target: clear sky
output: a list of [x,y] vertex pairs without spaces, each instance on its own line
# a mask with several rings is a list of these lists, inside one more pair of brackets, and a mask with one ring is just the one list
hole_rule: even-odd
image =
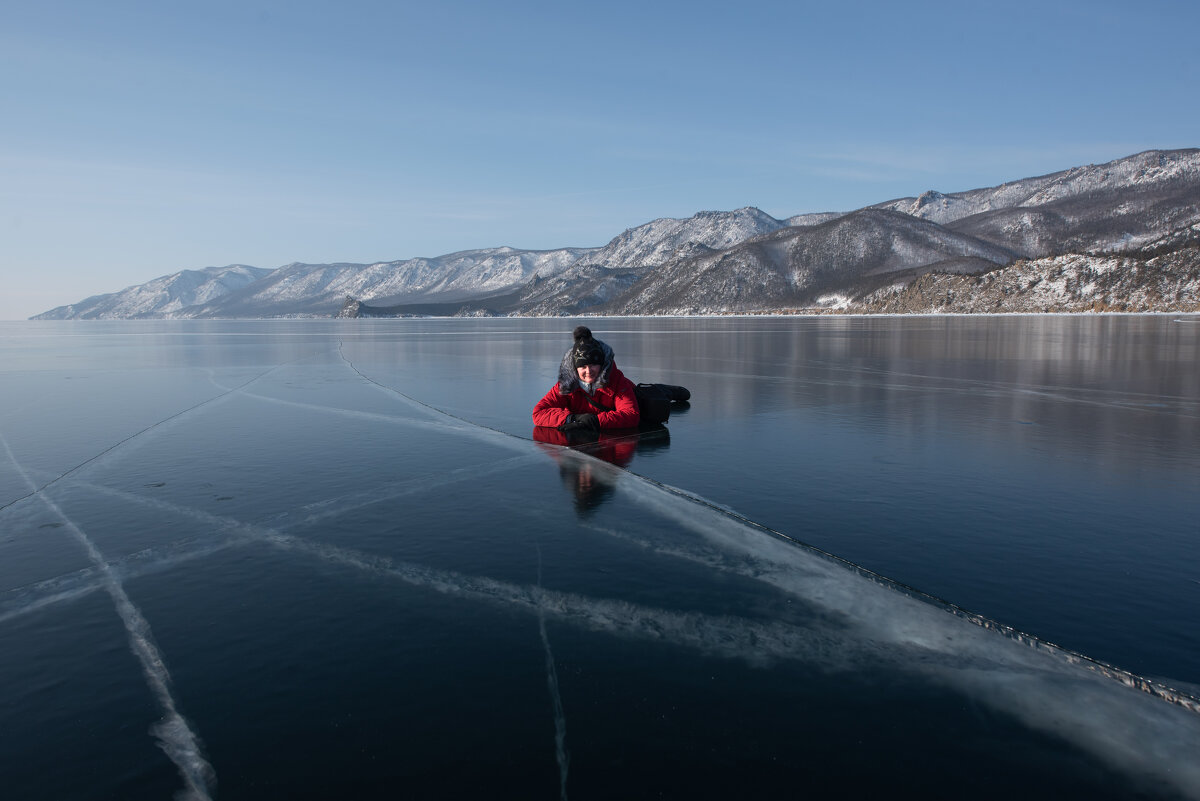
[[272,268],[288,263],[391,260],[503,245],[533,249],[601,245],[625,229],[655,219],[753,205],[779,218],[805,212],[850,209],[931,189],[960,191],[1151,150],[1200,146],[1200,4],[1193,0],[942,2],[653,2],[324,0],[167,2],[0,0],[0,319],[16,319],[183,269],[239,263]]

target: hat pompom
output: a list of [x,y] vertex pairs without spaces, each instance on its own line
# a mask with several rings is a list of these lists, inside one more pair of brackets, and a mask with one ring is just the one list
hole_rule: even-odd
[[592,333],[588,327],[581,325],[575,328],[573,332],[573,337],[576,343],[586,339],[592,339]]

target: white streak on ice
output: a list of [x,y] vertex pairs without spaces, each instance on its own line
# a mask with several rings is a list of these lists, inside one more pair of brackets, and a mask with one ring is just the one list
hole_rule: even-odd
[[[91,567],[9,590],[6,594],[7,600],[0,600],[0,623],[61,603],[73,601],[104,589],[104,578],[96,568]],[[106,562],[122,584],[129,579],[161,572],[233,547],[243,546],[248,542],[244,538],[210,535],[203,540],[189,539],[162,546],[156,546]]]
[[[45,490],[64,478],[71,476],[85,467],[103,463],[116,452],[125,453],[133,446],[145,440],[145,436],[151,432],[161,432],[177,422],[185,416],[200,409],[223,401],[277,369],[277,365],[255,376],[237,387],[231,388],[222,387],[214,381],[214,385],[226,390],[220,395],[206,399],[189,407],[157,421],[109,446],[95,455],[60,474],[40,486],[36,485],[18,464],[18,469],[31,488],[30,493],[0,505],[0,512]],[[13,454],[5,442],[10,458]],[[14,457],[12,463],[17,464]]]
[[520,465],[540,460],[539,454],[528,453],[486,464],[460,468],[441,475],[432,474],[401,482],[395,482],[387,486],[307,504],[299,508],[300,512],[309,512],[304,518],[289,523],[282,528],[288,529],[314,524],[362,508],[465,481],[474,480],[495,474],[508,472]]
[[177,767],[185,785],[181,798],[210,801],[210,788],[215,784],[215,773],[203,755],[199,739],[179,712],[171,691],[171,679],[164,661],[154,641],[148,622],[126,593],[122,584],[94,543],[36,484],[15,457],[6,438],[0,433],[0,440],[11,462],[37,496],[63,523],[87,553],[96,570],[101,584],[108,593],[126,630],[131,650],[140,663],[145,677],[162,713],[161,719],[151,728],[160,747]]
[[398,579],[406,584],[449,595],[513,607],[598,632],[690,647],[707,654],[759,663],[795,659],[828,671],[858,671],[867,665],[884,666],[932,678],[1016,716],[1032,727],[1055,733],[1088,750],[1115,767],[1169,784],[1186,795],[1200,799],[1200,765],[1193,757],[1200,749],[1200,718],[1184,699],[1179,707],[1113,682],[1114,672],[1096,674],[1100,666],[1030,638],[1008,639],[939,607],[857,574],[846,566],[776,538],[686,492],[663,486],[566,448],[564,456],[590,461],[597,476],[617,484],[628,499],[697,533],[711,544],[697,558],[710,560],[714,552],[753,567],[755,577],[824,610],[829,620],[804,626],[667,611],[611,600],[590,598],[450,572],[296,538],[278,531],[103,488],[96,489],[141,503],[178,512],[284,550],[308,554],[324,561]]
[[[329,544],[309,541],[278,529],[225,518],[200,510],[73,480],[72,485],[155,509],[194,519],[227,533],[284,550],[309,555],[328,563],[398,579],[407,584],[448,595],[516,607],[535,615],[541,614],[603,632],[677,643],[729,658],[761,662],[765,658],[789,658],[819,654],[825,665],[835,670],[848,668],[830,646],[831,633],[729,617],[714,618],[701,614],[660,610],[620,601],[591,598],[442,570]],[[855,646],[851,641],[839,644],[851,651]],[[171,558],[162,561],[164,568],[174,563]]]
[[424,420],[353,409],[295,401],[243,390],[237,393],[247,398],[282,406],[338,415],[361,421],[437,431],[459,433],[460,426],[428,420]]
[[435,417],[447,418],[456,422],[455,429],[458,433],[487,441],[493,444],[511,448],[516,447],[523,449],[529,440],[459,417],[410,396],[398,390],[374,380],[365,374],[346,357],[340,340],[337,353],[349,368],[371,386],[389,396],[400,400],[413,408]]

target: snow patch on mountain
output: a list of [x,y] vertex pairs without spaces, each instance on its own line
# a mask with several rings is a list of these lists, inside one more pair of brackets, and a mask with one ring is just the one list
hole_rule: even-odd
[[790,227],[802,227],[818,225],[828,222],[839,217],[844,216],[845,212],[821,212],[817,213],[810,213],[792,216],[785,220],[786,225]]
[[746,207],[730,212],[704,211],[686,219],[662,218],[623,232],[589,258],[591,262],[610,268],[642,268],[657,267],[677,257],[680,251],[690,246],[700,245],[715,250],[732,247],[750,238],[786,227],[785,223],[753,207]]

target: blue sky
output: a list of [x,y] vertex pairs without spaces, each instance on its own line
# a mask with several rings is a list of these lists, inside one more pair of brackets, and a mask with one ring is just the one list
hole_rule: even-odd
[[658,218],[753,205],[775,216],[853,208],[930,189],[965,190],[1160,148],[1200,147],[1200,62],[1195,45],[1200,5],[1193,2],[756,2],[437,2],[98,2],[0,1],[0,272],[0,319],[16,319],[183,269],[238,263],[273,268],[287,263],[390,260],[502,245],[526,248],[602,245],[622,230]]

